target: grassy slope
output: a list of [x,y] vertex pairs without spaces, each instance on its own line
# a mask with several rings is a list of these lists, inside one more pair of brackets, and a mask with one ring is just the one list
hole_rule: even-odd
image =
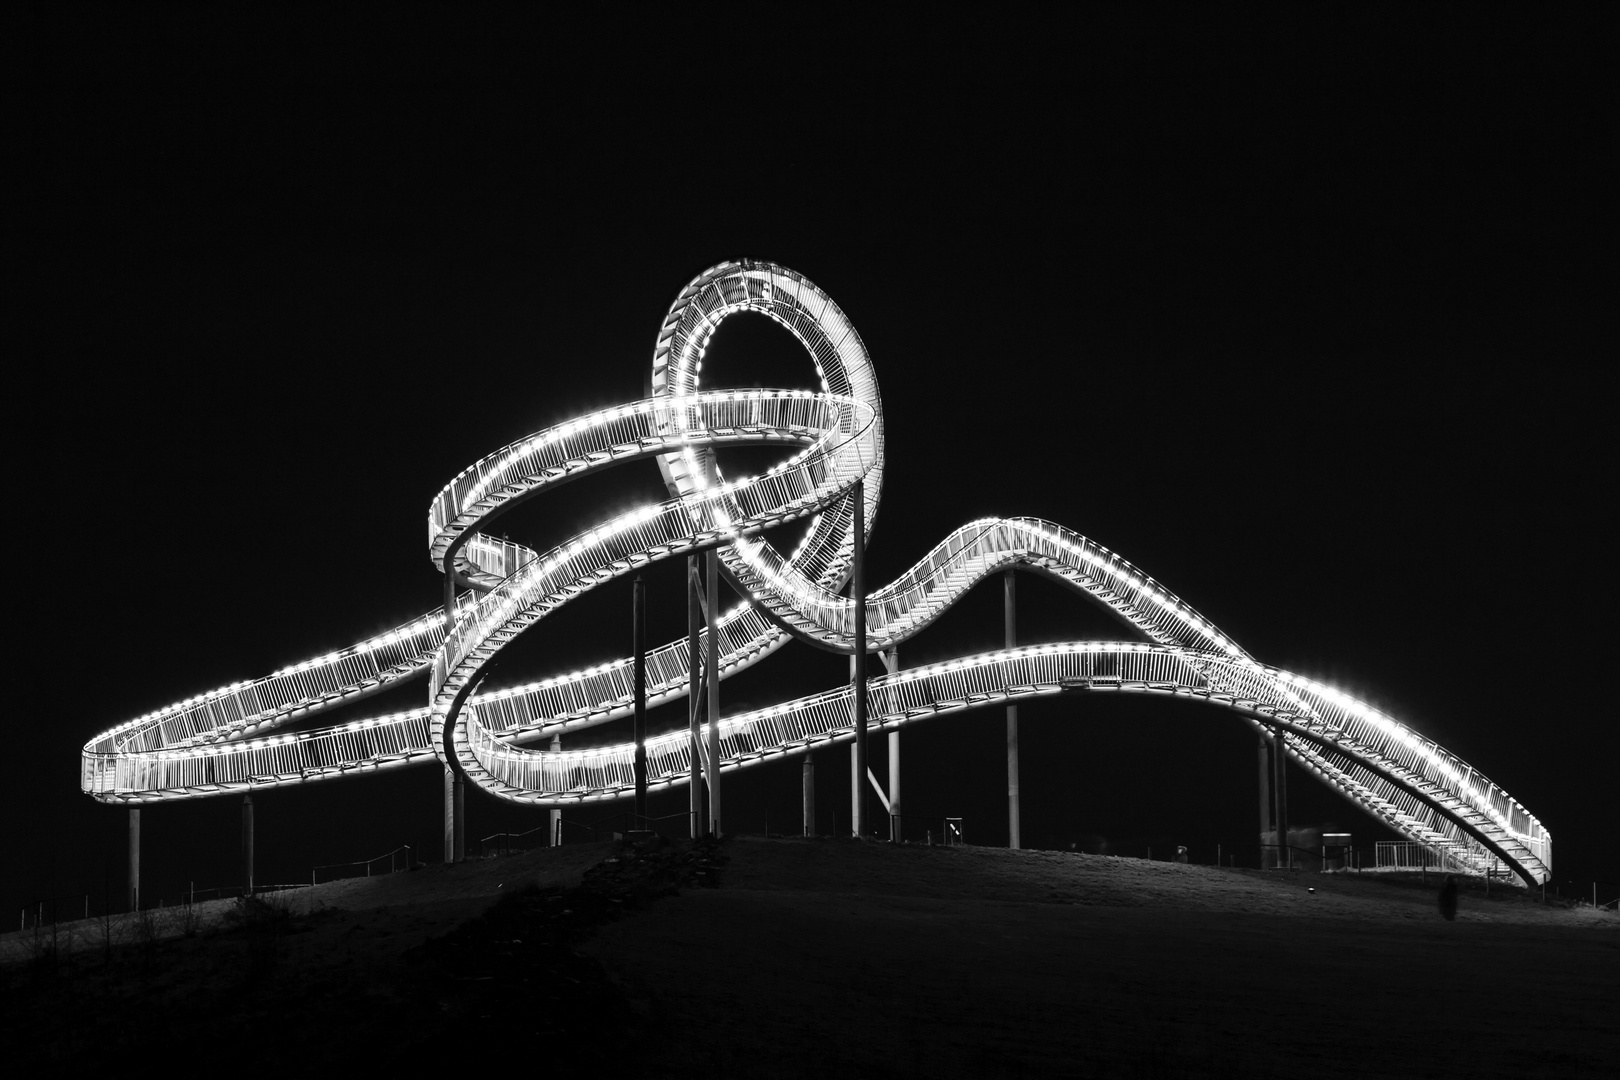
[[1620,1034],[1611,1016],[1620,980],[1620,918],[1541,904],[1516,889],[1465,890],[1456,923],[1438,918],[1433,889],[1385,878],[1264,873],[1070,854],[741,839],[711,850],[679,845],[631,856],[597,844],[318,887],[277,908],[210,907],[193,935],[161,940],[133,925],[109,954],[97,923],[80,929],[78,950],[30,956],[31,937],[2,942],[6,1057],[25,1064],[171,1072],[180,1062],[277,1065],[413,1060],[445,1044],[508,1067],[609,1066],[628,1075],[1003,1076],[1606,1076],[1620,1060]]

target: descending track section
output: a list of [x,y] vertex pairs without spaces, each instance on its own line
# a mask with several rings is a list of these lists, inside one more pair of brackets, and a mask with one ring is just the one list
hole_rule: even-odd
[[[863,343],[836,304],[800,274],[768,263],[739,260],[712,267],[682,289],[659,332],[648,398],[580,417],[498,450],[460,473],[435,498],[428,515],[429,557],[470,594],[391,632],[250,682],[224,687],[122,724],[91,739],[82,754],[82,789],[99,800],[137,804],[312,782],[441,759],[497,798],[547,805],[622,798],[633,792],[633,748],[629,744],[550,752],[523,744],[626,716],[632,708],[631,658],[496,691],[475,693],[494,656],[524,630],[598,585],[663,559],[716,547],[727,578],[745,601],[718,622],[721,679],[758,661],[793,638],[836,652],[853,652],[854,605],[839,593],[852,571],[855,482],[863,480],[868,528],[878,510],[883,468],[883,418],[877,383]],[[888,729],[943,714],[1065,691],[1158,693],[1212,703],[1279,737],[1289,756],[1337,792],[1402,833],[1477,869],[1499,859],[1530,883],[1550,877],[1550,835],[1521,805],[1463,761],[1396,720],[1313,680],[1260,664],[1184,602],[1117,555],[1060,525],[1029,518],[972,521],[951,533],[905,574],[866,597],[869,649],[888,649],[922,630],[983,577],[1014,566],[1048,575],[1112,612],[1145,641],[1076,643],[999,651],[869,679],[873,724]],[[494,518],[560,483],[649,456],[656,459],[672,498],[619,515],[544,553],[482,533]],[[820,392],[701,389],[702,362],[714,331],[730,314],[758,312],[785,326],[803,345],[818,372]],[[847,687],[720,720],[721,770],[739,768],[854,738],[853,690]],[[421,675],[429,683],[428,707],[319,728],[298,722]],[[686,695],[690,644],[683,638],[652,650],[647,663],[649,705]],[[651,786],[684,784],[691,774],[685,730],[648,741]],[[727,479],[717,464],[717,447],[780,445],[786,459],[760,475]],[[763,533],[779,523],[809,517],[803,539],[785,554]]]

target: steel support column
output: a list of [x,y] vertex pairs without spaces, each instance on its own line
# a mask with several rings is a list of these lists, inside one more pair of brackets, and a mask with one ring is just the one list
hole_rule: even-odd
[[465,777],[457,775],[454,782],[454,825],[453,834],[455,853],[455,861],[458,863],[466,860],[466,812],[465,807],[466,785]]
[[[1009,848],[1021,849],[1018,726],[1018,706],[1010,703],[1006,708],[1007,767],[1007,786],[1009,833]],[[1014,571],[1009,569],[1004,572],[1004,606],[1005,644],[1008,649],[1016,648],[1016,592]]]
[[635,747],[634,756],[635,800],[635,829],[642,830],[647,829],[647,763],[645,743],[646,731],[646,635],[645,582],[638,574],[633,583],[634,712],[633,733]]
[[803,830],[804,837],[812,837],[816,835],[815,812],[815,787],[814,760],[807,754],[802,765]]
[[443,773],[443,788],[444,856],[446,864],[458,863],[465,860],[465,780],[447,763]]
[[[901,793],[901,756],[900,733],[897,729],[888,732],[888,792],[890,820],[890,840],[894,843],[901,843],[903,836]],[[894,674],[900,669],[898,646],[881,654],[887,673]]]
[[130,903],[130,911],[140,910],[140,808],[129,809],[128,832],[129,858],[128,867],[128,876]]
[[688,557],[688,641],[689,663],[688,671],[689,743],[689,813],[691,838],[698,839],[704,832],[703,793],[700,780],[702,751],[700,722],[703,704],[701,674],[700,633],[701,619],[698,574],[698,555],[694,554]]
[[1276,819],[1279,849],[1280,865],[1292,867],[1292,851],[1289,846],[1289,831],[1286,778],[1286,752],[1284,738],[1280,728],[1274,731],[1273,756],[1274,778],[1274,794],[1276,805]]
[[447,636],[454,627],[455,619],[455,585],[453,557],[447,556],[443,564],[444,586],[444,606],[443,611]]
[[245,793],[242,807],[242,881],[245,895],[250,896],[254,895],[254,871],[255,867],[254,836],[254,809],[251,793]]
[[1257,757],[1258,763],[1259,819],[1260,868],[1265,869],[1265,853],[1267,846],[1275,843],[1275,834],[1273,828],[1273,809],[1271,799],[1271,774],[1270,741],[1268,734],[1263,729],[1258,735]]
[[[443,820],[444,861],[448,866],[463,861],[465,852],[465,825],[462,819],[465,802],[463,780],[447,761],[444,767]],[[442,567],[444,578],[444,614],[447,640],[455,624],[456,595],[453,557],[447,554]]]
[[[554,807],[549,810],[549,827],[548,846],[559,846],[561,837],[560,833],[561,815],[561,808]],[[554,753],[561,751],[561,742],[560,735],[553,735],[550,744],[550,750]]]
[[443,858],[446,865],[452,865],[456,862],[455,839],[456,816],[455,812],[456,794],[456,777],[452,768],[447,764],[443,765],[442,787]]
[[707,682],[708,757],[709,833],[717,839],[722,833],[719,721],[720,717],[719,688],[719,665],[720,657],[718,624],[720,593],[717,549],[711,547],[706,554],[705,588],[708,642],[706,670]]
[[890,731],[888,736],[890,820],[890,841],[898,843],[902,838],[902,815],[900,789],[900,735],[898,731]]
[[[860,764],[858,746],[853,742],[850,747],[849,764],[850,762],[851,836],[860,837],[859,824],[864,797],[862,772]],[[851,663],[853,681],[853,657]]]
[[867,714],[868,710],[866,596],[864,567],[865,535],[864,480],[855,482],[853,490],[853,550],[852,600],[854,627],[854,668],[852,675],[854,684],[855,756],[852,784],[852,831],[857,836],[865,836],[864,797],[861,791],[862,779],[867,775]]

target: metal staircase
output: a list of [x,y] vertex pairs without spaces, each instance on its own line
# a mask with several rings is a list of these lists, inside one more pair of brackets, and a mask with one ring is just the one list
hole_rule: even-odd
[[[664,559],[717,547],[725,575],[746,601],[719,621],[721,678],[756,663],[793,638],[834,652],[853,652],[854,607],[840,592],[852,571],[855,482],[863,481],[868,529],[880,499],[884,449],[882,409],[874,371],[858,335],[832,300],[799,274],[767,263],[740,261],[713,266],[683,289],[659,332],[649,398],[582,416],[502,448],[463,470],[434,498],[428,513],[428,556],[466,589],[448,629],[442,608],[377,637],[255,680],[211,691],[97,734],[82,750],[82,788],[104,802],[139,804],[341,778],[349,773],[443,761],[498,798],[550,805],[623,798],[633,792],[633,749],[629,744],[554,752],[524,745],[626,716],[632,709],[631,658],[474,695],[484,669],[506,644],[546,615],[608,581]],[[905,573],[867,596],[868,648],[886,650],[919,633],[979,581],[1015,565],[1049,575],[1116,614],[1147,641],[1083,642],[993,652],[868,679],[873,723],[883,729],[1026,697],[1077,691],[1169,694],[1208,701],[1280,735],[1287,754],[1326,784],[1406,836],[1480,871],[1501,859],[1528,883],[1550,877],[1550,836],[1528,811],[1466,763],[1392,718],[1307,678],[1261,665],[1183,601],[1111,551],[1064,527],[1034,518],[976,520],[954,530]],[[648,456],[657,459],[672,498],[612,518],[545,553],[481,533],[498,515],[562,482]],[[701,390],[701,360],[717,325],[741,310],[759,312],[787,327],[810,353],[822,390]],[[853,738],[853,688],[840,688],[720,720],[721,769],[740,768]],[[421,675],[429,682],[427,707],[328,727],[286,731],[297,722]],[[651,649],[647,665],[649,706],[687,695],[689,644],[685,638]],[[684,729],[648,739],[649,784],[654,788],[688,783],[690,742]],[[716,447],[771,444],[793,450],[789,458],[758,476],[726,479],[715,460]],[[783,554],[762,533],[777,524],[805,518],[811,523],[793,552]]]

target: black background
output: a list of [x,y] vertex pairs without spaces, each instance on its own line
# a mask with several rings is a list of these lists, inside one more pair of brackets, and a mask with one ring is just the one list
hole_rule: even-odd
[[[1095,538],[1166,584],[1262,660],[1326,680],[1414,725],[1506,787],[1552,830],[1557,880],[1615,879],[1608,574],[1598,524],[1614,496],[1600,300],[1615,284],[1593,250],[1601,136],[1613,119],[1587,27],[1527,10],[1502,18],[1462,10],[1303,21],[1296,12],[1073,21],[850,22],[811,14],[765,26],[730,10],[620,11],[595,22],[426,5],[226,13],[81,5],[10,9],[6,19],[5,349],[12,372],[7,530],[12,593],[3,911],[48,895],[122,895],[125,814],[78,793],[78,747],[120,719],[356,641],[434,608],[441,585],[425,554],[423,519],[432,494],[472,460],[550,422],[642,395],[656,331],[678,289],[706,265],[748,255],[800,270],[840,302],[871,350],[885,400],[889,472],[870,557],[872,581],[889,581],[956,525],[980,515],[1041,515]],[[1090,696],[1024,706],[1024,840],[1054,846],[1100,835],[1120,854],[1188,842],[1197,861],[1255,839],[1254,737],[1228,714],[1180,703]],[[300,881],[312,867],[412,844],[438,859],[439,776],[420,769],[258,796],[259,881]],[[923,724],[907,737],[907,811],[965,816],[969,840],[1006,843],[999,710]],[[146,896],[235,880],[238,800],[150,807],[144,814]],[[489,685],[519,681],[627,652],[629,588],[610,586],[530,632]],[[812,385],[811,365],[772,323],[740,316],[722,330],[704,375],[716,385]],[[500,527],[542,545],[661,489],[646,462],[563,492]],[[739,831],[797,831],[798,759],[727,779],[728,824]],[[794,644],[723,689],[728,711],[840,682],[845,661]],[[982,586],[903,653],[910,664],[999,646],[1001,590]],[[1080,598],[1021,576],[1021,641],[1120,636]],[[1294,820],[1383,837],[1374,823],[1296,773]],[[471,795],[469,838],[534,827],[545,815]],[[651,575],[656,640],[679,632],[679,572]],[[848,812],[846,755],[819,755],[822,813]],[[415,683],[374,708],[407,708],[425,692]]]

